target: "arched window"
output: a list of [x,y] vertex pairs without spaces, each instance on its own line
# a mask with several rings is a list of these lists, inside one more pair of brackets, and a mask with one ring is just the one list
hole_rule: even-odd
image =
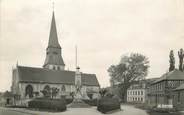
[[49,85],[46,85],[42,91],[41,91],[44,97],[50,97],[50,91],[51,89]]
[[66,89],[65,85],[62,85],[61,90],[61,91],[65,92],[63,91],[66,91]]
[[57,66],[57,70],[60,70],[60,68],[61,67]]
[[50,86],[48,85],[47,84],[44,88],[44,90],[50,91],[48,90],[50,90]]
[[27,85],[25,89],[25,96],[29,96],[27,97],[31,98],[33,97],[33,87],[31,85]]

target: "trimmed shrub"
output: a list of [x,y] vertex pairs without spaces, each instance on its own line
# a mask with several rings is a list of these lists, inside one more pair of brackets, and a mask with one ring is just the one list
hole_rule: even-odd
[[101,98],[98,102],[97,110],[103,113],[110,112],[108,111],[116,110],[120,109],[120,104],[119,100],[115,98],[114,98],[105,97]]
[[66,98],[65,100],[66,104],[69,104],[73,102],[73,99],[71,98]]
[[42,110],[57,111],[65,111],[66,109],[66,103],[64,99],[46,99],[44,98],[42,99],[38,98],[40,99],[35,99],[29,102],[28,101],[28,106],[29,108],[33,108]]
[[98,100],[96,99],[89,99],[91,100],[87,99],[82,100],[87,104],[93,106],[97,106]]

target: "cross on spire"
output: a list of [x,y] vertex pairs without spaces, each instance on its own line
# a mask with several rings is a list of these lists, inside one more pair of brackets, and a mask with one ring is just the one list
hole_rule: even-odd
[[54,12],[54,7],[55,3],[54,5],[54,0],[52,2],[52,8]]

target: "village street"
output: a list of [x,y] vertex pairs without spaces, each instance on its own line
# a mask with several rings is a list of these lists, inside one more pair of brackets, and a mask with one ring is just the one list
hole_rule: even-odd
[[[2,108],[1,106],[0,111],[0,115],[105,115],[101,113],[96,110],[96,107],[86,108],[68,108],[67,111],[63,112],[45,112],[33,111],[25,109],[19,108],[20,109],[15,108],[17,109],[9,108]],[[182,113],[178,114],[174,114],[162,113],[149,114],[144,110],[139,109],[134,107],[135,106],[127,105],[121,105],[121,109],[122,109],[121,111],[111,112],[113,113],[109,113],[107,114],[116,115],[183,115]]]

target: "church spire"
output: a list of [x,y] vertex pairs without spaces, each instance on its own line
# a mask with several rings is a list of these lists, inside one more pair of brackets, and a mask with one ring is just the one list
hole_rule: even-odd
[[49,39],[48,47],[52,47],[61,48],[61,46],[59,44],[58,40],[57,31],[55,19],[54,11],[53,11],[51,25]]
[[48,46],[46,50],[46,57],[43,67],[46,68],[56,70],[64,70],[65,66],[62,56],[61,47],[58,41],[57,31],[56,26],[56,24],[54,12],[53,10],[51,25],[49,39]]

